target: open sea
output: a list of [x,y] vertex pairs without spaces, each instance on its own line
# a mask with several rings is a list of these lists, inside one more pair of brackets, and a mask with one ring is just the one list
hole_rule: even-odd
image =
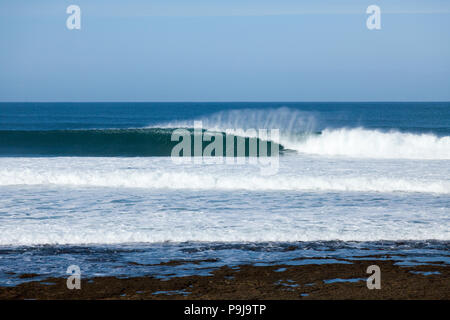
[[[65,276],[69,265],[80,265],[82,277],[109,275],[127,277],[145,275],[164,277],[209,273],[212,268],[250,263],[255,265],[309,263],[307,258],[324,257],[319,263],[331,263],[342,257],[355,259],[371,254],[389,255],[400,264],[450,263],[450,103],[253,103],[0,103],[0,285],[14,285],[27,280],[18,276],[24,273],[37,273],[43,279],[49,276]],[[277,174],[263,175],[258,164],[245,163],[174,161],[170,156],[176,142],[170,140],[175,128],[193,129],[194,121],[201,121],[204,128],[217,133],[231,130],[235,136],[246,135],[249,129],[280,129],[280,151]],[[160,264],[172,260],[183,260],[187,262],[174,266]]]

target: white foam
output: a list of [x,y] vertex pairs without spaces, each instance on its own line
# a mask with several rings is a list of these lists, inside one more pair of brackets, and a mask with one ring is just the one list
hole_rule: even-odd
[[[156,197],[149,194],[136,198],[136,192],[113,192],[102,190],[103,197],[93,196],[79,190],[65,191],[61,190],[57,191],[53,190],[56,206],[41,208],[39,201],[23,203],[23,209],[27,211],[21,215],[20,210],[10,210],[9,217],[1,216],[0,221],[0,245],[80,244],[100,244],[145,243],[198,241],[211,242],[256,242],[279,241],[285,242],[331,240],[354,241],[401,240],[450,240],[450,230],[446,221],[446,212],[439,209],[430,207],[425,211],[415,203],[410,205],[403,203],[387,208],[377,207],[367,198],[359,198],[357,202],[348,197],[353,206],[348,207],[311,206],[295,208],[283,203],[283,197],[271,197],[274,204],[269,207],[263,203],[259,205],[260,197],[251,198],[247,195],[221,195],[207,194],[209,200],[214,200],[218,205],[210,203],[206,209],[204,204],[194,199],[200,195],[186,194],[167,194]],[[125,198],[130,200],[122,205],[112,204],[111,200]],[[228,210],[220,208],[222,202],[226,201]],[[85,206],[89,208],[88,212],[82,211]],[[245,205],[250,199],[253,205]],[[360,205],[367,200],[368,206]]]
[[303,141],[296,141],[293,139],[284,139],[285,146],[303,153],[332,156],[337,155],[364,158],[407,159],[450,159],[450,136],[440,137],[430,134],[418,134],[394,132],[382,132],[375,130],[369,130],[361,128],[351,129],[324,130],[321,135],[315,136],[310,136]]
[[404,179],[354,177],[348,178],[332,177],[328,178],[311,176],[291,177],[284,176],[268,177],[237,175],[238,176],[217,176],[210,174],[199,174],[188,172],[167,172],[159,170],[147,172],[134,171],[128,172],[113,171],[107,172],[101,172],[93,170],[81,172],[59,171],[33,172],[29,170],[21,171],[10,171],[0,170],[0,185],[4,186],[17,185],[52,185],[135,188],[164,189],[216,190],[228,190],[273,191],[277,190],[294,191],[316,190],[325,191],[391,192],[415,192],[450,193],[450,183],[442,181],[429,182]]
[[450,192],[450,160],[364,160],[319,156],[304,156],[280,157],[280,172],[273,176],[261,176],[257,167],[246,165],[237,166],[217,165],[175,164],[168,158],[0,158],[0,245],[75,244],[103,244],[203,241],[246,242],[339,240],[350,241],[450,239],[448,196]]
[[[330,191],[379,192],[416,192],[450,194],[450,181],[447,177],[439,178],[447,170],[444,163],[431,164],[403,161],[368,162],[354,161],[333,161],[333,167],[329,167],[329,160],[310,158],[282,157],[280,172],[273,176],[261,176],[257,167],[249,165],[238,166],[234,165],[178,165],[173,163],[170,158],[58,158],[49,159],[15,158],[0,159],[0,186],[33,185],[85,186],[96,187],[163,189],[186,190],[226,190],[271,191],[281,190],[288,191],[303,191],[307,190]],[[420,177],[425,171],[428,176]],[[377,170],[371,169],[373,165]]]

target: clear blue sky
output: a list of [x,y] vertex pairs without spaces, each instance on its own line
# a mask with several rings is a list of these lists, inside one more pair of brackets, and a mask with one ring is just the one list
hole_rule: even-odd
[[[387,101],[450,101],[450,0],[317,0],[313,1],[265,0],[70,0],[0,0],[0,101]],[[370,32],[366,27],[366,8],[372,4],[380,5],[382,30]],[[82,12],[81,30],[67,30],[66,25],[66,8],[71,4],[80,5]]]

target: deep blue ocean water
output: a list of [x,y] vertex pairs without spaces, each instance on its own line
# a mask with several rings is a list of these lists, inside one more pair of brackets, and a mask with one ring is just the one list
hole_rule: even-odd
[[140,128],[169,122],[196,119],[231,110],[243,110],[247,109],[251,111],[270,110],[284,108],[305,112],[314,117],[316,122],[316,129],[350,127],[362,127],[371,129],[396,130],[419,133],[434,133],[441,136],[450,135],[450,102],[411,102],[407,103],[391,102],[377,102],[357,103],[331,102],[313,103],[303,102],[299,103],[291,102],[246,102],[202,103],[189,102],[191,103],[0,103],[0,130],[67,130],[71,129]]

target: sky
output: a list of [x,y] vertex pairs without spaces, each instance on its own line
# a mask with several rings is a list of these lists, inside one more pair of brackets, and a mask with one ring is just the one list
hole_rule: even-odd
[[[86,101],[450,101],[450,0],[314,0],[189,0],[0,0],[0,102],[63,101],[81,102]],[[69,30],[66,26],[68,5],[78,5],[81,9],[81,30]],[[381,30],[369,30],[366,26],[368,5],[378,5],[381,10]]]

